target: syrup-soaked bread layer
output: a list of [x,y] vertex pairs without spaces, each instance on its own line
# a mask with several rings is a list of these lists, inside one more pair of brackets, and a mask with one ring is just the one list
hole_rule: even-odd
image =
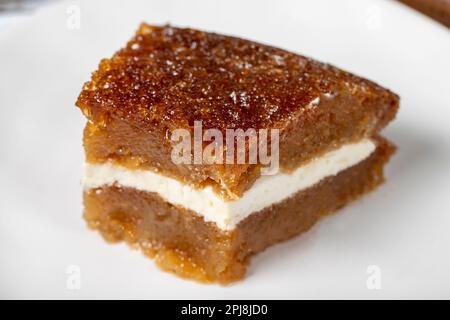
[[213,184],[230,198],[236,198],[249,188],[260,173],[260,164],[175,165],[171,160],[171,153],[174,143],[169,139],[173,130],[183,128],[193,131],[194,121],[202,121],[203,130],[212,128],[220,130],[225,137],[225,129],[280,129],[280,167],[284,170],[292,170],[312,158],[346,143],[374,135],[395,117],[399,102],[398,96],[374,83],[329,65],[283,50],[241,39],[189,29],[181,29],[168,26],[158,27],[143,24],[133,39],[110,59],[104,59],[90,81],[85,84],[76,104],[91,122],[86,126],[84,142],[88,162],[103,162],[111,159],[127,166],[151,169],[196,185]]
[[288,239],[307,230],[322,216],[338,209],[357,197],[379,185],[383,180],[383,166],[396,149],[385,140],[380,139],[376,151],[368,158],[358,164],[320,182],[312,187],[299,192],[288,199],[264,209],[251,215],[241,222],[231,231],[223,231],[211,222],[206,222],[196,213],[166,202],[156,194],[118,186],[106,186],[85,191],[84,196],[85,211],[84,217],[90,227],[98,230],[106,240],[113,242],[124,241],[133,246],[139,248],[147,255],[154,258],[161,268],[183,277],[206,282],[216,282],[224,284],[244,278],[250,256],[278,242]]

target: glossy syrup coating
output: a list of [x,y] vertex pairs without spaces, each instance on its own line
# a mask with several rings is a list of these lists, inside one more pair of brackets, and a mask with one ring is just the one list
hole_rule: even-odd
[[133,122],[138,127],[143,129],[160,126],[170,129],[192,127],[194,120],[203,120],[203,128],[215,128],[223,130],[227,128],[254,128],[283,127],[296,115],[304,113],[305,120],[314,112],[312,101],[323,96],[330,97],[344,90],[365,95],[364,100],[384,96],[386,100],[399,100],[395,95],[373,83],[326,64],[283,50],[237,38],[194,30],[165,26],[159,27],[142,24],[133,39],[110,59],[104,59],[90,81],[85,84],[77,102],[86,116],[96,124],[107,124],[108,117],[113,116]]

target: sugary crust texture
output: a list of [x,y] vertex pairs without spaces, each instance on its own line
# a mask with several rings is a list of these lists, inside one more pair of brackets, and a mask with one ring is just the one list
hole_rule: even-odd
[[[232,198],[240,196],[259,175],[259,165],[176,166],[170,163],[171,142],[169,138],[172,130],[180,128],[191,129],[195,120],[202,121],[203,129],[216,128],[225,132],[225,128],[277,128],[281,129],[280,144],[280,165],[283,170],[289,170],[341,144],[374,135],[395,117],[399,101],[397,95],[371,82],[329,65],[283,50],[237,38],[199,31],[168,26],[159,27],[142,24],[134,38],[110,59],[104,59],[90,81],[85,84],[76,104],[91,122],[85,132],[85,145],[88,162],[102,162],[111,159],[131,166],[152,169],[197,185],[210,183],[224,189],[224,193]],[[117,128],[130,128],[127,135],[121,135]]]
[[108,115],[129,119],[141,127],[166,126],[171,129],[192,127],[194,120],[202,120],[204,128],[215,128],[224,130],[228,128],[264,128],[279,127],[288,122],[299,113],[303,113],[306,121],[315,110],[307,105],[314,99],[327,93],[332,95],[343,91],[350,92],[363,100],[377,99],[380,103],[380,111],[396,103],[397,96],[373,83],[336,68],[290,52],[242,39],[188,29],[175,28],[170,26],[158,27],[142,24],[135,37],[110,59],[104,59],[90,81],[84,85],[77,103],[95,123],[107,122]]
[[394,147],[384,140],[379,139],[379,144],[375,152],[367,159],[333,177],[326,178],[314,186],[298,193],[289,199],[251,215],[240,223],[234,231],[224,232],[217,228],[214,223],[206,222],[194,212],[169,204],[155,194],[117,186],[108,186],[89,190],[84,193],[85,212],[84,217],[90,227],[99,231],[105,239],[112,242],[125,241],[132,246],[140,249],[147,255],[154,258],[160,267],[179,276],[205,282],[215,282],[224,284],[238,280],[244,277],[250,257],[273,244],[290,238],[307,230],[322,216],[338,209],[357,197],[379,185],[383,180],[383,166],[394,151]]

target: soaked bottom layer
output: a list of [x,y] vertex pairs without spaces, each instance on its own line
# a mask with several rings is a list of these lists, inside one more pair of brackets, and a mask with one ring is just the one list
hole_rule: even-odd
[[205,282],[229,283],[244,278],[250,256],[272,245],[292,237],[308,229],[322,216],[332,212],[380,184],[383,180],[382,167],[394,151],[394,147],[385,140],[380,139],[376,150],[371,156],[360,163],[341,172],[335,176],[328,177],[312,187],[301,191],[288,199],[250,215],[231,231],[223,231],[211,222],[205,222],[202,217],[189,210],[169,204],[156,194],[118,186],[106,186],[85,191],[84,196],[84,217],[90,227],[99,230],[105,239],[110,242],[125,241],[129,244],[140,249],[148,256],[154,258],[161,268],[183,277]]

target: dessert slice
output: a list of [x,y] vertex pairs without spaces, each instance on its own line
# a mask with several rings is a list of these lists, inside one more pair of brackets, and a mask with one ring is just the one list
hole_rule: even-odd
[[[159,265],[180,275],[200,280],[226,283],[243,277],[250,256],[277,242],[291,237],[307,229],[322,215],[333,211],[379,184],[383,180],[382,169],[395,148],[379,135],[379,131],[396,115],[399,99],[395,94],[371,82],[330,66],[290,52],[241,39],[188,29],[149,26],[143,23],[133,39],[110,59],[104,59],[90,81],[84,86],[76,104],[89,120],[84,131],[84,144],[87,162],[84,183],[85,218],[90,226],[100,231],[106,239],[113,241],[124,240],[139,247],[147,254],[155,257]],[[181,141],[173,138],[180,129],[189,137],[183,160],[174,159]],[[226,142],[206,157],[204,151],[222,139]],[[215,132],[214,139],[204,139],[207,132]],[[267,137],[266,146],[260,143]],[[265,148],[265,158],[260,151]]]

